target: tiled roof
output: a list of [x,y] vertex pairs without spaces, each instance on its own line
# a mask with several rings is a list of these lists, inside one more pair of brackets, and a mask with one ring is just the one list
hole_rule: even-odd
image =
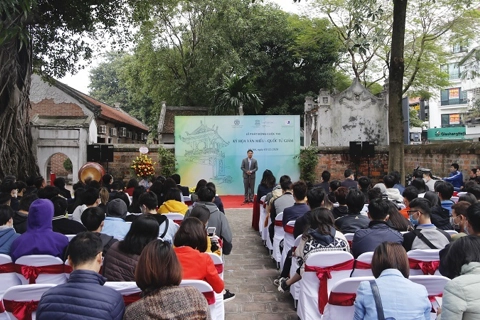
[[167,106],[167,110],[165,116],[165,120],[162,132],[164,134],[174,134],[174,116],[203,116],[208,115],[208,109],[205,107],[181,107]]
[[149,131],[148,127],[140,121],[127,113],[123,110],[112,107],[104,103],[73,88],[58,81],[55,81],[55,86],[66,93],[80,101],[82,103],[96,115],[94,116],[115,122],[120,123],[137,128],[143,131]]

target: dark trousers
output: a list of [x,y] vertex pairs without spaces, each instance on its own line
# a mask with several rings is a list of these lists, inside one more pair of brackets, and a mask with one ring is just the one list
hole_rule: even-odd
[[254,193],[255,193],[254,189],[255,179],[255,175],[251,174],[253,175],[247,175],[247,177],[243,179],[245,192],[245,200],[253,201]]

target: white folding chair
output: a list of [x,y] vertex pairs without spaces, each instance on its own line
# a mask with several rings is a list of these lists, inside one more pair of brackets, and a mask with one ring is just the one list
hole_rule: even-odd
[[260,205],[259,224],[259,232],[262,237],[262,240],[266,241],[265,240],[267,239],[263,239],[263,236],[264,222],[266,218],[266,211],[265,200],[266,196],[262,196],[260,200]]
[[[300,287],[297,314],[302,320],[312,320],[321,318],[324,305],[328,302],[328,294],[332,287],[340,280],[349,278],[354,266],[354,261],[353,257],[350,253],[341,251],[326,251],[322,252],[316,252],[309,255],[304,263],[305,270],[300,281]],[[327,274],[330,274],[331,278],[328,278]]]
[[351,275],[351,277],[358,277],[373,276],[373,274],[371,268],[371,263],[373,255],[373,252],[366,252],[362,254],[356,259],[354,269]]
[[8,289],[5,293],[2,300],[6,313],[10,319],[24,319],[16,312],[22,311],[26,309],[27,316],[31,314],[31,319],[36,319],[36,311],[38,307],[38,303],[45,292],[51,288],[55,287],[57,284],[30,284],[28,285],[20,285],[14,286]]
[[124,300],[126,306],[141,299],[141,294],[142,294],[141,290],[134,281],[107,281],[103,286],[112,288],[121,294]]
[[171,212],[164,214],[165,216],[176,223],[180,225],[182,222],[184,218],[184,215],[180,213],[176,213]]
[[286,226],[284,228],[284,241],[283,250],[281,255],[280,268],[282,271],[288,251],[293,247],[295,240],[293,233],[294,231],[295,220],[293,220],[288,222]]
[[[414,276],[410,276],[409,279],[413,282],[423,285],[427,290],[429,298],[435,311],[438,309],[438,304],[435,299],[435,297],[440,297],[443,295],[444,287],[451,280],[446,277],[438,275],[418,275]],[[431,312],[431,319],[434,320],[437,316],[436,312]]]
[[368,281],[376,279],[372,276],[368,276],[366,277],[359,277],[343,279],[339,281],[333,286],[329,296],[328,302],[324,309],[324,313],[321,319],[324,320],[353,319],[354,317],[354,302],[356,297],[356,293],[359,285],[362,281]]
[[454,202],[455,203],[457,203],[459,201],[459,197],[457,196],[452,196],[450,200]]
[[201,280],[185,280],[185,279],[181,281],[180,286],[190,286],[194,287],[200,291],[205,297],[209,306],[212,320],[224,320],[225,316],[223,296],[224,295],[220,294],[220,300],[217,299],[212,287],[206,282]]
[[[290,293],[292,296],[294,300],[294,304],[295,308],[297,307],[299,291],[300,291],[300,284],[301,283],[297,282],[290,286]],[[292,256],[292,261],[290,270],[289,274],[290,278],[292,278],[299,266],[296,257]],[[295,250],[299,245],[303,235],[299,235],[295,240],[292,249],[292,255],[295,251]]]
[[17,259],[15,263],[15,271],[22,284],[61,284],[65,283],[67,279],[65,275],[65,267],[64,263],[60,258],[48,255],[26,255],[28,256],[23,256]]
[[451,236],[457,234],[458,234],[458,232],[454,230],[443,230]]
[[280,243],[284,238],[284,232],[282,220],[283,218],[283,212],[280,213],[279,212],[275,218],[273,245],[273,257],[276,262],[277,268],[278,269],[280,268],[280,264],[282,256],[280,249]]
[[187,206],[191,206],[193,204],[192,200],[190,196],[183,196],[183,201]]
[[435,249],[427,249],[421,250],[420,249],[407,251],[407,255],[409,260],[410,270],[410,275],[434,275],[440,275],[438,270],[439,262],[439,250]]
[[[5,254],[0,254],[0,301],[7,289],[14,286],[22,284],[20,280],[15,273],[14,264],[13,264],[10,256]],[[0,307],[0,319],[8,319],[8,317],[4,311],[3,313]]]

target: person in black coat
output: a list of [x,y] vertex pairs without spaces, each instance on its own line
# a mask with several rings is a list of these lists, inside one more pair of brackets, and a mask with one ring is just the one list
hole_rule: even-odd
[[52,223],[52,227],[54,232],[58,232],[66,235],[69,234],[77,234],[81,232],[86,231],[86,228],[80,223],[76,221],[68,219],[67,212],[68,205],[66,199],[60,196],[57,196],[51,199],[54,206],[54,215]]

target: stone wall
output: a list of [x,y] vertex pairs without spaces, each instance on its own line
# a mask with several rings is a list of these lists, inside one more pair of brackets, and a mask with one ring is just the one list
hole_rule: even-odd
[[[418,166],[432,169],[433,174],[440,177],[448,176],[450,165],[455,162],[459,164],[460,169],[467,180],[471,168],[480,166],[480,143],[456,142],[452,143],[421,145],[411,145],[405,146],[405,169],[407,174],[412,172]],[[356,164],[350,156],[348,147],[319,147],[319,159],[316,171],[317,180],[321,181],[321,174],[323,170],[329,170],[333,179],[338,179],[343,180],[343,172],[347,167],[357,172],[357,176],[370,176],[374,182],[379,181],[384,175],[388,173],[388,147],[380,146],[382,147],[375,147],[375,156],[368,161],[364,158]]]

